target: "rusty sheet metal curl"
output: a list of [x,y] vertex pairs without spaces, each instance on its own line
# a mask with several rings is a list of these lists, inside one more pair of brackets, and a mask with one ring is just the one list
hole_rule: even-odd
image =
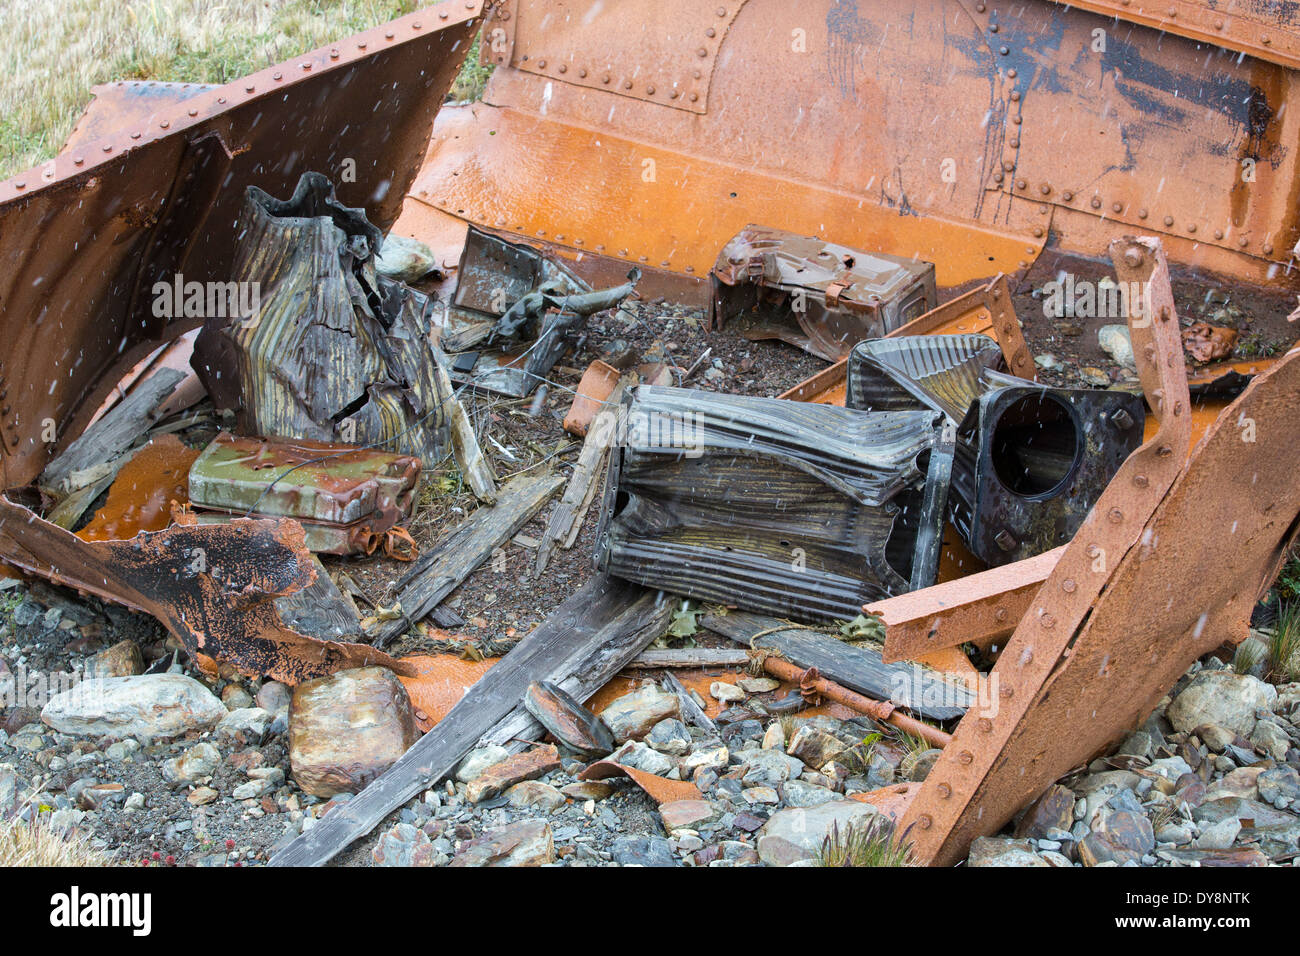
[[152,614],[168,628],[200,663],[222,661],[248,676],[264,675],[291,685],[347,668],[379,664],[406,676],[415,673],[410,667],[369,646],[316,639],[294,632],[281,622],[273,600],[309,585],[315,574],[300,525],[290,520],[237,520],[222,526],[178,525],[163,531],[142,533],[131,539],[89,542],[40,519],[8,498],[0,495],[0,551],[16,565],[61,583]]

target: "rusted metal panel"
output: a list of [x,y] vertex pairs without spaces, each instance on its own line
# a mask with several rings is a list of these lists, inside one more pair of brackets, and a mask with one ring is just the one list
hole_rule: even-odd
[[855,344],[863,339],[880,337],[921,316],[938,305],[932,263],[864,251],[776,229],[750,225],[723,247],[711,272],[713,281],[712,326],[720,329],[727,321],[743,317],[751,320],[745,332],[749,338],[778,338],[833,362],[844,358]]
[[171,112],[180,104],[198,95],[213,90],[216,86],[193,83],[172,83],[152,81],[120,81],[91,86],[92,100],[70,134],[61,151],[79,150],[124,128],[145,122],[156,112]]
[[1259,60],[1295,69],[1300,67],[1300,13],[1289,3],[1264,4],[1254,0],[1172,0],[1157,4],[1134,6],[1130,0],[1053,0],[1125,22],[1147,26],[1174,35],[1247,54]]
[[[710,80],[708,110],[701,115],[570,81],[553,54],[539,73],[522,67],[518,51],[546,41],[544,30],[560,19],[570,49],[601,42],[617,48],[633,23],[658,15],[655,3],[619,4],[620,23],[599,28],[565,13],[574,5],[536,0],[529,7],[550,13],[516,25],[513,59],[494,72],[483,105],[445,115],[415,197],[453,215],[563,247],[699,276],[728,238],[747,222],[760,221],[868,249],[935,261],[940,286],[952,290],[1000,271],[1020,275],[1049,237],[1063,248],[1086,253],[1135,228],[1163,235],[1172,260],[1253,281],[1295,286],[1296,277],[1277,270],[1297,238],[1295,202],[1300,114],[1287,108],[1299,76],[1292,69],[1156,29],[1124,25],[1072,5],[1030,0],[1011,10],[977,0],[912,0],[900,5],[851,0],[820,0],[798,5],[752,0],[739,10],[722,40]],[[620,59],[622,71],[649,78],[664,52],[647,43]],[[1291,13],[1251,10],[1253,16],[1289,34]],[[516,144],[527,144],[531,162],[518,165]],[[1225,35],[1240,21],[1225,15]],[[1244,160],[1261,174],[1243,175]]]
[[[1188,394],[1178,326],[1166,261],[1157,239],[1115,240],[1110,251],[1120,280],[1140,283],[1143,298],[1130,304],[1129,326],[1144,392],[1159,421],[1158,432],[1127,459],[1058,561],[991,672],[996,691],[992,702],[968,712],[904,818],[903,830],[918,860],[929,863],[954,862],[976,834],[995,832],[1024,803],[1016,797],[1029,782],[1044,786],[1073,766],[1062,741],[1068,737],[1070,750],[1101,749],[1118,729],[1094,696],[1064,696],[1074,707],[1081,700],[1094,716],[1051,723],[1032,717],[1035,732],[1052,736],[1053,749],[1009,761],[1005,749],[1040,694],[1047,691],[1085,620],[1096,620],[1098,599],[1117,569],[1151,548],[1156,540],[1144,537],[1148,522],[1180,471],[1191,430]],[[1114,648],[1129,647],[1150,658],[1159,640],[1129,641],[1134,623],[1130,616],[1107,638]],[[1147,615],[1150,629],[1168,635],[1162,615]],[[1001,781],[1001,789],[984,792],[989,780]],[[1163,537],[1159,542],[1160,554],[1170,554]],[[1127,713],[1131,700],[1123,707],[1117,698],[1114,707]],[[1196,519],[1196,534],[1204,533],[1202,519]],[[1201,539],[1196,547],[1213,554]]]
[[174,634],[197,661],[215,671],[215,661],[225,662],[247,676],[265,675],[291,685],[345,668],[381,664],[400,674],[412,674],[410,667],[368,646],[320,640],[297,633],[282,624],[273,600],[307,585],[315,572],[298,523],[285,520],[238,520],[217,528],[181,524],[162,531],[142,533],[129,540],[87,541],[38,518],[8,497],[0,496],[0,552],[13,564],[58,582],[154,615]]
[[[194,281],[229,281],[236,240],[236,224],[245,185],[255,184],[274,194],[289,194],[302,172],[312,169],[341,173],[349,159],[361,175],[338,188],[341,202],[366,208],[371,221],[384,230],[394,221],[427,145],[433,120],[476,26],[480,3],[470,0],[422,11],[199,95],[95,141],[59,154],[51,163],[0,183],[0,312],[9,349],[0,358],[0,457],[7,488],[31,481],[56,450],[76,437],[124,372],[160,343],[196,325],[198,319],[180,317],[161,322],[152,314],[149,282],[162,264]],[[49,446],[41,438],[47,422],[54,423],[59,441]],[[386,135],[362,135],[357,117]]]
[[[1300,388],[1300,350],[1294,352],[1256,379],[1210,430],[1143,531],[1140,541],[1107,576],[1106,590],[1064,655],[1056,641],[1043,641],[1032,610],[992,673],[1027,698],[1022,712],[1002,700],[1002,712],[986,719],[972,713],[954,735],[953,751],[976,746],[982,773],[968,780],[952,775],[947,752],[932,772],[907,818],[921,827],[923,815],[930,815],[931,827],[912,830],[926,859],[940,863],[955,861],[974,836],[992,832],[1058,776],[1089,758],[1143,720],[1193,661],[1225,642],[1245,639],[1252,608],[1274,578],[1296,533],[1300,501],[1300,481],[1291,456],[1274,451],[1300,442],[1300,422],[1294,414],[1294,398]],[[981,719],[993,720],[999,751],[991,764],[985,758],[990,734],[978,730]],[[1041,682],[1027,673],[1035,664],[1018,664],[1029,653],[1042,662]],[[1047,602],[1049,593],[1067,579],[1054,574],[1035,604]],[[1256,442],[1246,440],[1248,427],[1269,438]],[[1086,538],[1070,548],[1084,551]]]
[[[710,82],[727,30],[747,0],[728,0],[717,5],[690,0],[668,0],[640,6],[632,15],[624,4],[593,0],[510,0],[498,14],[492,29],[514,26],[508,60],[511,66],[555,82],[611,92],[618,95],[694,113],[704,113],[708,106]],[[487,35],[490,46],[494,38],[490,29]]]
[[880,618],[885,626],[884,662],[915,660],[922,656],[968,643],[984,646],[1012,632],[1062,554],[1065,545],[1039,555],[866,605],[864,611]]

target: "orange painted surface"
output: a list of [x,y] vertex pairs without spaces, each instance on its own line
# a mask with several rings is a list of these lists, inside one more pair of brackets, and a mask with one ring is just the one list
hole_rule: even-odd
[[160,435],[142,447],[121,470],[110,488],[105,504],[76,535],[88,541],[127,540],[140,532],[165,530],[171,523],[170,503],[188,504],[188,472],[201,450],[187,447],[173,435]]
[[436,725],[464,695],[468,689],[496,663],[497,658],[476,662],[463,659],[456,655],[446,653],[433,655],[418,655],[402,658],[402,662],[416,667],[416,675],[411,677],[399,676],[411,700],[420,729],[426,732]]
[[[445,108],[436,119],[433,148],[410,193],[410,197],[468,221],[530,239],[699,277],[707,275],[723,245],[749,223],[779,223],[783,229],[810,235],[833,233],[836,243],[934,261],[940,287],[958,286],[1000,272],[1015,274],[1039,255],[1044,240],[933,216],[900,216],[897,210],[872,202],[851,191],[819,186],[566,123],[512,109],[479,104],[471,108]],[[643,181],[639,171],[654,168],[653,182]],[[407,213],[401,226],[410,227],[417,221]]]

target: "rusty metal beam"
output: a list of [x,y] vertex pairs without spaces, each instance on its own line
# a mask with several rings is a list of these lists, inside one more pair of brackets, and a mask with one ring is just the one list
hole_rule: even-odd
[[[916,859],[930,863],[954,863],[975,835],[995,832],[1022,804],[1024,780],[1045,786],[1071,767],[1061,756],[1082,749],[1099,749],[1109,741],[1111,726],[1104,737],[1077,723],[1048,725],[1030,710],[1053,679],[1085,621],[1129,553],[1140,546],[1149,520],[1179,472],[1190,437],[1190,405],[1179,329],[1165,258],[1158,239],[1117,239],[1109,249],[1120,281],[1138,283],[1144,295],[1130,304],[1129,324],[1143,390],[1160,423],[1156,434],[1129,457],[1100,498],[1043,585],[989,676],[995,692],[991,703],[970,709],[953,735],[953,740],[906,813],[900,832],[908,832]],[[1056,737],[1054,745],[1028,759],[1035,773],[1026,775],[1026,765],[1007,762],[1008,742],[1028,724],[1038,736]],[[1095,714],[1105,709],[1105,702],[1085,696],[1072,698],[1074,704]],[[1007,774],[1021,780],[1001,790],[985,791],[988,781],[1005,781]],[[1110,636],[1119,644],[1130,633]],[[1069,748],[1060,746],[1062,737],[1071,739]]]
[[883,660],[887,663],[917,659],[933,652],[967,643],[985,646],[1013,631],[1061,556],[1066,545],[1039,555],[866,605],[864,611],[879,617],[886,627]]

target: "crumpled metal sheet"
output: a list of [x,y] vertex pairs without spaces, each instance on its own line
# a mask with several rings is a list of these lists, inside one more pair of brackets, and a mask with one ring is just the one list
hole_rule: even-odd
[[832,362],[844,358],[858,341],[881,337],[938,306],[934,264],[881,253],[872,253],[778,229],[749,225],[724,245],[712,270],[712,324],[715,329],[745,313],[758,312],[761,324],[746,330],[749,338],[778,338]]
[[410,667],[369,646],[320,640],[296,633],[282,624],[273,600],[309,584],[315,571],[298,523],[286,520],[237,520],[222,526],[177,525],[162,531],[142,533],[131,539],[89,542],[38,518],[8,497],[0,496],[0,552],[15,564],[56,581],[141,610],[158,618],[199,662],[221,661],[248,676],[264,675],[291,685],[342,669],[378,664],[402,674],[412,673]]
[[[611,574],[679,594],[807,621],[855,617],[865,602],[909,590],[926,474],[920,459],[936,439],[938,414],[929,410],[870,414],[830,406],[641,385],[631,391],[620,420],[621,441],[611,458],[596,561]],[[926,546],[939,547],[937,525]]]
[[1141,444],[1145,411],[1141,396],[1114,390],[1048,388],[1002,372],[1003,354],[995,340],[982,334],[909,336],[858,343],[848,359],[846,405],[860,410],[926,408],[942,412],[958,433],[947,514],[973,553],[992,566],[1039,555],[1068,541],[1124,460]]
[[384,239],[361,209],[342,206],[328,177],[310,171],[301,177],[291,198],[281,201],[252,185],[246,190],[232,279],[260,288],[260,309],[256,316],[210,317],[196,341],[193,364],[218,407],[236,409],[242,433],[382,447],[418,456],[433,465],[449,450],[449,391],[431,366],[441,357],[429,341],[431,306],[426,296],[375,272],[373,259]]

